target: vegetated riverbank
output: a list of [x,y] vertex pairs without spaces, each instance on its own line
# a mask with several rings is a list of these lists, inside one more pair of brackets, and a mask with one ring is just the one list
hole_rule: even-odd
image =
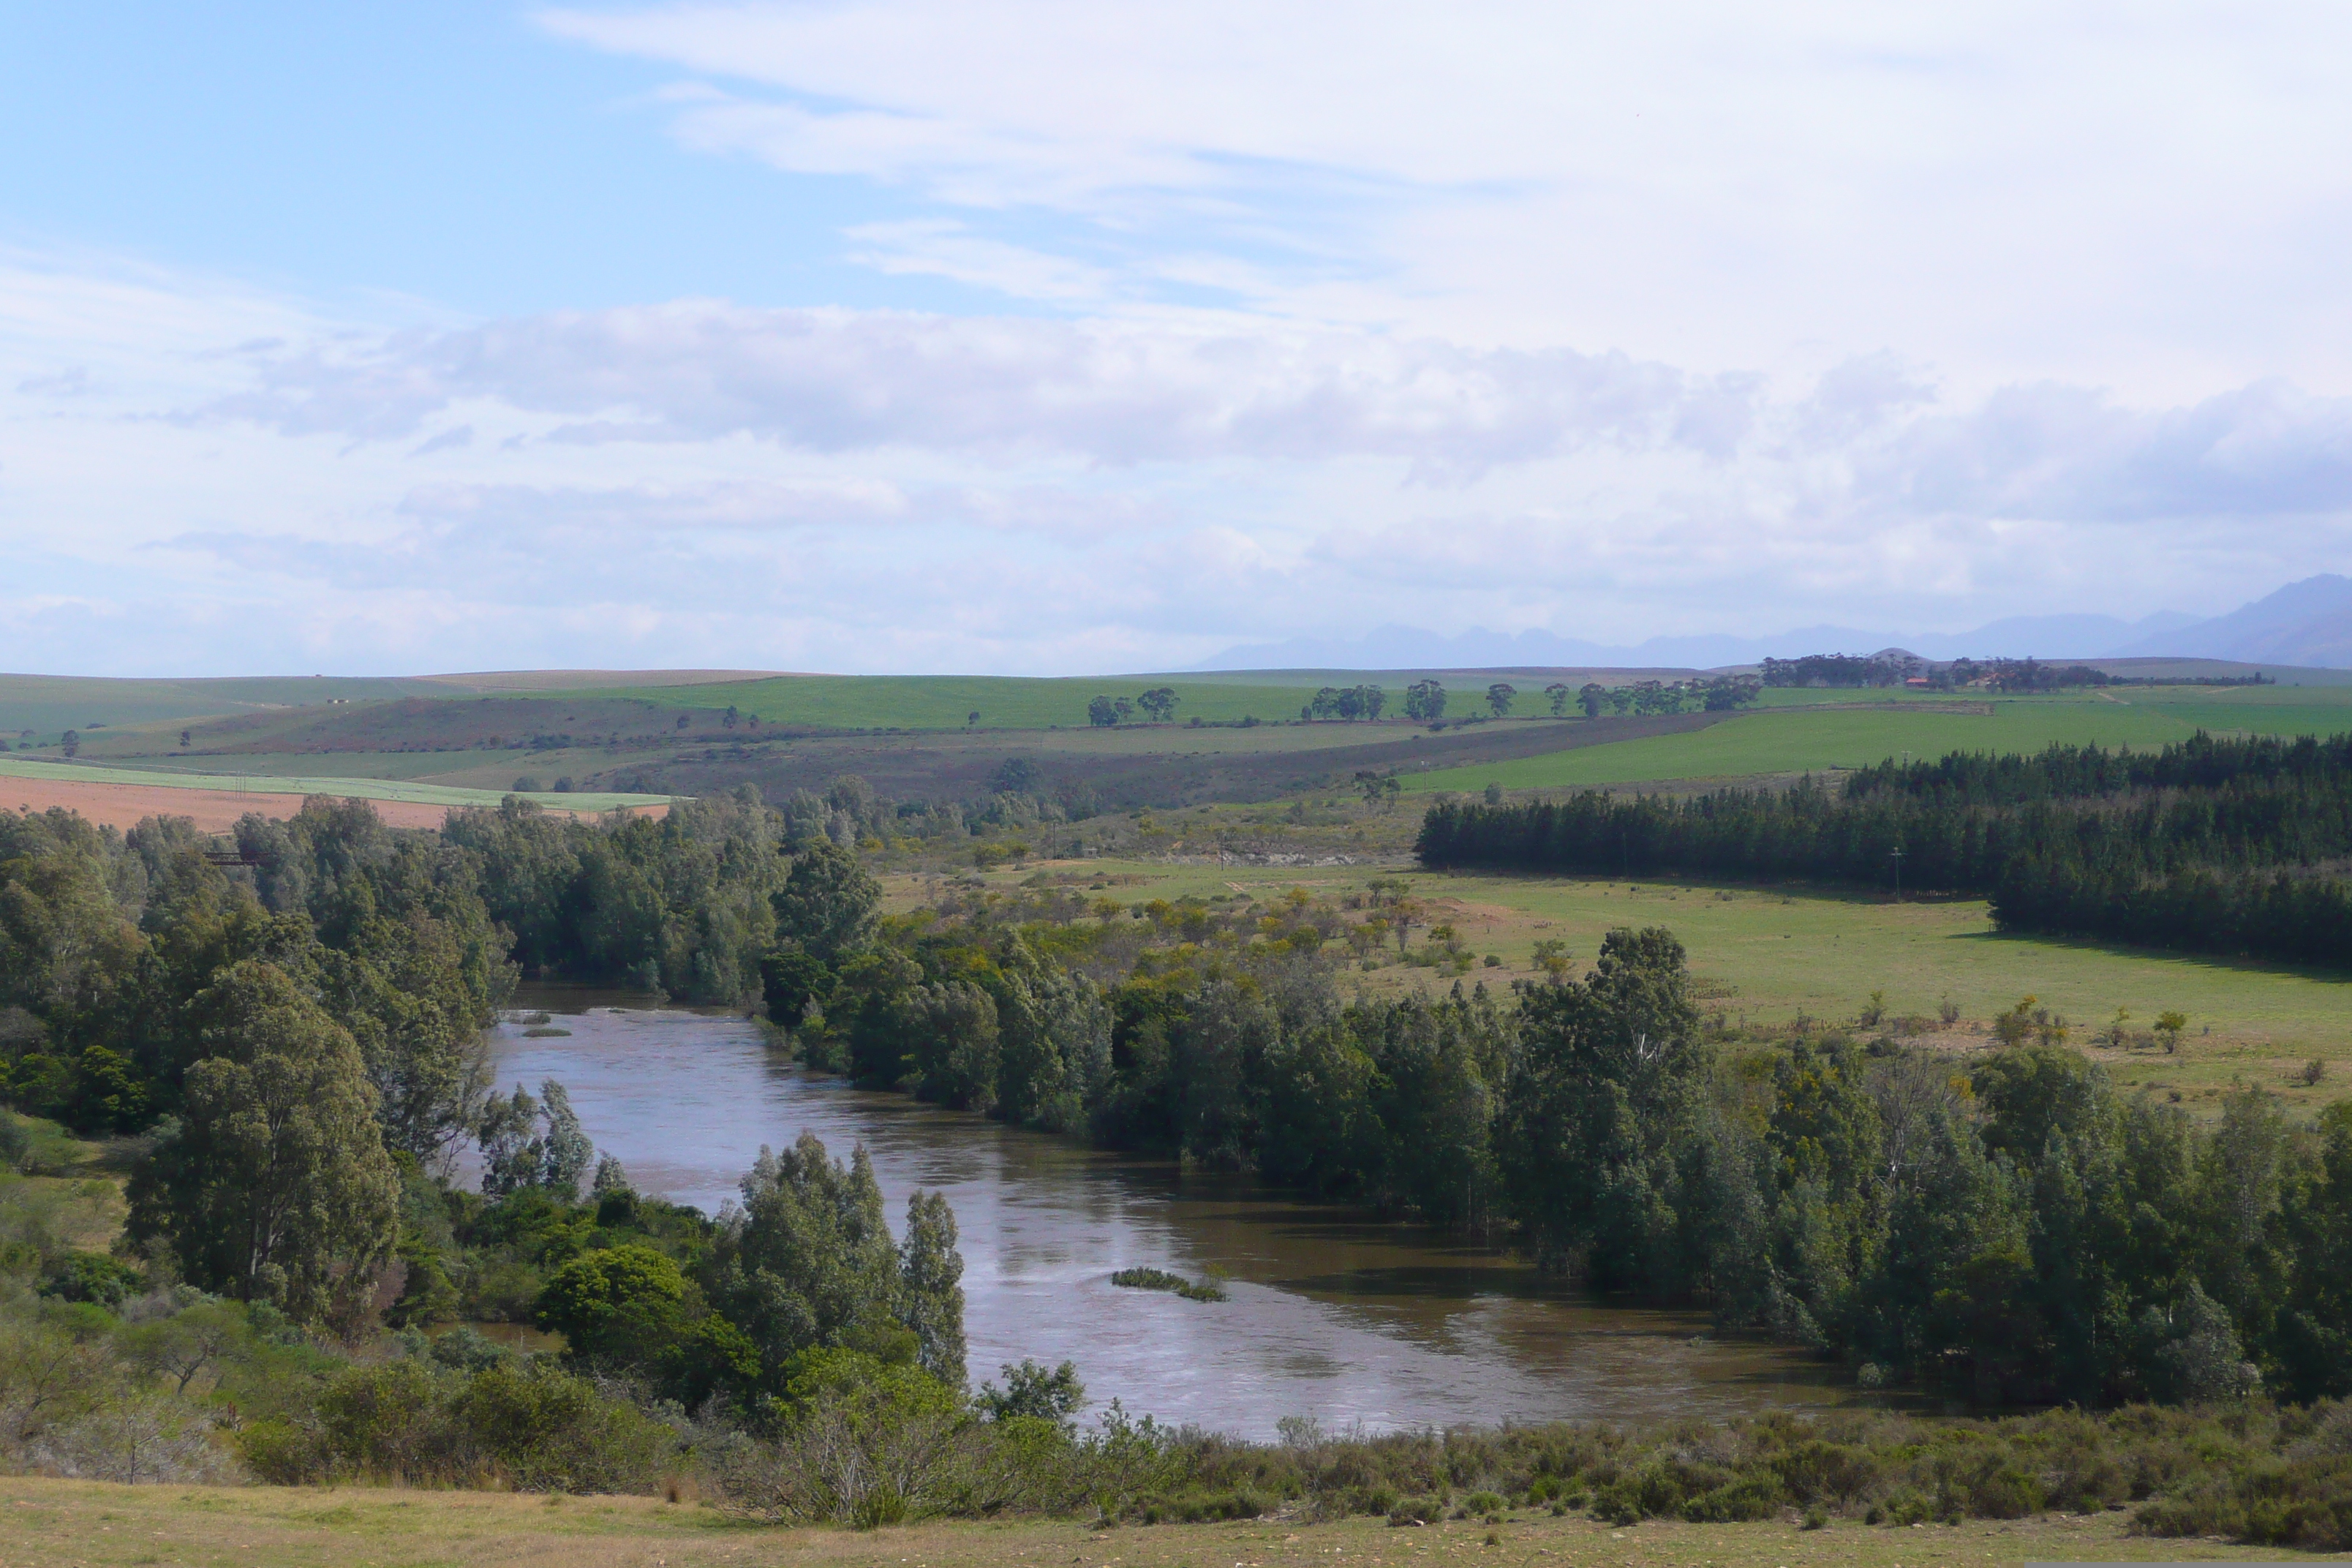
[[[559,1016],[571,1036],[534,1038],[513,1022],[492,1034],[495,1082],[562,1081],[585,1133],[646,1191],[717,1214],[762,1146],[811,1131],[835,1151],[864,1146],[892,1214],[918,1189],[941,1192],[957,1215],[969,1364],[982,1376],[1006,1361],[1076,1362],[1097,1402],[1115,1396],[1167,1422],[1270,1441],[1286,1416],[1383,1430],[1576,1420],[1725,1419],[1772,1408],[1839,1405],[1859,1397],[1849,1371],[1790,1345],[1713,1333],[1708,1313],[1599,1298],[1471,1237],[1150,1154],[1104,1150],[786,1065],[762,1026],[737,1017],[657,1007],[644,995],[530,986],[519,999]],[[1122,1288],[1116,1277],[1128,1268],[1156,1269],[1186,1282],[1223,1278],[1230,1299],[1212,1303]],[[531,1286],[509,1265],[496,1269],[499,1291],[475,1290],[468,1311],[528,1309]]]
[[[2071,1025],[2068,1043],[2107,1068],[2124,1087],[2178,1092],[2191,1109],[2209,1112],[2233,1085],[2258,1084],[2300,1110],[2315,1110],[2336,1095],[2352,1062],[2343,1026],[2344,983],[2326,973],[2126,946],[2009,934],[1994,931],[1984,900],[1905,897],[1811,885],[1760,886],[1697,879],[1410,870],[1380,863],[1272,865],[1108,857],[966,874],[962,883],[1006,900],[1031,897],[1037,887],[1063,887],[1127,903],[1244,899],[1274,909],[1297,887],[1314,902],[1348,910],[1375,901],[1373,884],[1402,880],[1429,923],[1414,934],[1413,960],[1431,957],[1430,929],[1446,925],[1472,961],[1467,973],[1496,988],[1547,976],[1536,945],[1565,942],[1572,972],[1581,973],[1611,928],[1665,924],[1685,943],[1701,1006],[1737,1030],[1782,1037],[1804,1026],[1894,1033],[1936,1048],[1980,1051],[1993,1040],[1993,1022],[2025,994]],[[1462,967],[1399,959],[1392,942],[1371,970],[1351,962],[1342,984],[1377,994],[1444,994]],[[938,900],[940,879],[886,875],[886,910],[907,914]],[[2169,1009],[2190,1020],[2172,1049],[2148,1026]],[[2122,1040],[2107,1027],[2119,1006],[2129,1012]]]

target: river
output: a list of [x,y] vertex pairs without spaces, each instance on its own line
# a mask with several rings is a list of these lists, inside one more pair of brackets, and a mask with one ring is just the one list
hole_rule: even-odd
[[[1024,1357],[1074,1362],[1096,1402],[1119,1397],[1129,1411],[1263,1440],[1288,1415],[1373,1430],[1570,1418],[1717,1417],[1774,1405],[1822,1406],[1853,1397],[1846,1375],[1786,1348],[1707,1337],[1705,1315],[1623,1308],[1549,1284],[1504,1255],[1444,1233],[1297,1198],[1241,1178],[1181,1172],[1173,1163],[1111,1153],[806,1072],[767,1046],[757,1026],[739,1017],[653,1006],[646,997],[532,985],[516,1005],[548,1012],[568,1035],[531,1037],[511,1021],[494,1031],[491,1056],[499,1085],[561,1080],[598,1150],[619,1158],[639,1189],[716,1214],[760,1152],[813,1131],[836,1156],[866,1145],[899,1229],[907,1195],[917,1187],[944,1190],[961,1227],[971,1372],[976,1382]],[[1206,1303],[1110,1285],[1111,1272],[1141,1264],[1195,1277],[1222,1269],[1230,1300]]]

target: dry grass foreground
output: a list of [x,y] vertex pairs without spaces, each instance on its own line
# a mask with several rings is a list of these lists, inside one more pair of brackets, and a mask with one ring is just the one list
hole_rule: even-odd
[[1536,1514],[1493,1526],[1467,1521],[1397,1530],[1369,1517],[1320,1524],[1270,1521],[1095,1530],[1066,1521],[930,1524],[869,1532],[748,1527],[703,1506],[630,1497],[569,1498],[371,1489],[192,1488],[12,1478],[0,1481],[0,1568],[78,1568],[121,1564],[223,1565],[236,1568],[420,1568],[424,1565],[543,1565],[547,1568],[1417,1568],[1450,1561],[1502,1568],[1789,1568],[1851,1564],[1863,1568],[1928,1568],[2044,1560],[2309,1560],[2315,1555],[2200,1540],[2154,1540],[2126,1535],[2126,1512],[1895,1528],[1841,1524],[1810,1532],[1790,1522],[1705,1525],[1656,1521],[1623,1528]]
[[[96,824],[127,829],[148,816],[189,816],[202,833],[228,832],[238,819],[251,812],[274,819],[289,818],[300,810],[304,797],[294,793],[233,791],[10,776],[0,780],[0,807],[38,812],[58,807],[76,812]],[[451,807],[440,804],[377,800],[368,802],[386,825],[406,828],[440,829]],[[637,808],[656,816],[667,809],[663,805]]]

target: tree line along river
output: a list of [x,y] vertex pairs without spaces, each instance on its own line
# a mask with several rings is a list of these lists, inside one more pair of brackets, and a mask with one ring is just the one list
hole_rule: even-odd
[[[561,1036],[503,1022],[491,1037],[492,1067],[499,1086],[560,1079],[597,1148],[620,1159],[639,1189],[716,1215],[761,1150],[813,1131],[837,1155],[866,1146],[898,1226],[912,1189],[942,1189],[960,1224],[971,1368],[976,1381],[1021,1358],[1074,1362],[1096,1402],[1118,1397],[1130,1412],[1263,1440],[1285,1415],[1374,1430],[1576,1418],[1717,1417],[1774,1406],[1822,1406],[1854,1397],[1849,1374],[1790,1348],[1712,1337],[1706,1314],[1620,1306],[1540,1279],[1527,1266],[1470,1239],[1286,1194],[1243,1177],[1183,1171],[1170,1162],[1110,1152],[805,1071],[772,1048],[757,1026],[739,1016],[657,1006],[643,996],[558,986],[529,986],[515,1006],[551,1013]],[[1112,1272],[1138,1266],[1224,1278],[1228,1300],[1211,1303],[1112,1286]]]

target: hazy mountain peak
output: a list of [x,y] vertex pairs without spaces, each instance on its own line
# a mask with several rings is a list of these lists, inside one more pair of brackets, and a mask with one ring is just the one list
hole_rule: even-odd
[[2032,657],[2046,660],[2137,657],[2209,658],[2312,668],[2352,668],[2352,577],[2326,573],[2298,581],[2223,616],[2205,620],[2170,610],[2131,621],[2098,613],[2005,617],[1961,633],[1877,630],[1815,625],[1765,637],[1711,635],[1664,636],[1628,645],[1600,644],[1538,629],[1504,634],[1476,627],[1453,636],[1391,623],[1355,637],[1305,637],[1229,648],[1197,667],[1203,670],[1280,668],[1485,668],[1515,667],[1706,668],[1819,653],[1864,654],[1871,648],[1907,650],[1923,658]]

